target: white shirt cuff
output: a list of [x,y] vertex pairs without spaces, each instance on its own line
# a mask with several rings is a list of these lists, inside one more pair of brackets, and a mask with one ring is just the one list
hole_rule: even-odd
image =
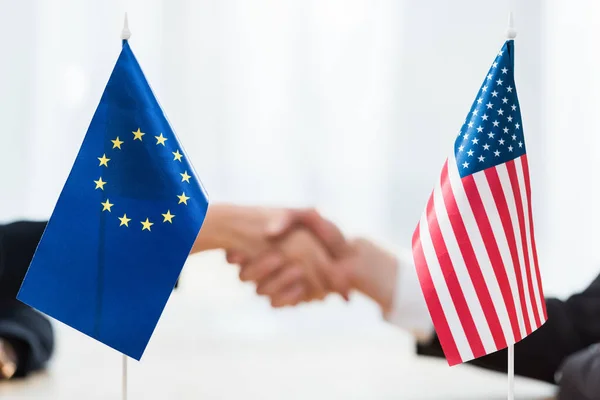
[[383,316],[385,320],[409,332],[421,343],[430,341],[435,332],[425,300],[420,287],[413,260],[411,251],[403,251],[396,254],[398,263],[392,309]]

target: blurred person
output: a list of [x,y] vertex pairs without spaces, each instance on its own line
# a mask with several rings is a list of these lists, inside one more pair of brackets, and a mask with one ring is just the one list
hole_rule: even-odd
[[[279,279],[291,282],[305,278],[312,289],[309,294],[312,299],[320,299],[339,286],[346,299],[349,285],[337,271],[331,268],[331,259],[319,241],[306,229],[296,229],[279,241],[267,236],[268,226],[285,215],[283,209],[238,206],[225,204],[216,204],[210,206],[204,223],[191,252],[192,254],[213,249],[237,249],[251,255],[258,255],[268,251],[285,261],[287,274]],[[37,311],[15,299],[46,226],[46,222],[19,221],[0,226],[0,380],[26,376],[45,367],[54,352],[54,332],[49,319]],[[293,300],[298,294],[291,291],[278,300],[285,304],[294,304]],[[335,271],[329,276],[327,271]]]
[[49,360],[54,348],[54,336],[52,327],[49,320],[44,316],[28,306],[16,300],[16,296],[46,224],[42,222],[27,222],[23,221],[0,226],[0,380],[25,376],[34,371],[42,369]]
[[558,374],[557,379],[559,386],[558,400],[600,400],[600,367],[600,344],[595,344],[568,357],[563,364]]
[[[267,233],[273,237],[285,237],[286,233],[302,225],[322,241],[328,252],[334,259],[334,267],[344,271],[353,289],[363,293],[379,305],[384,319],[412,333],[416,339],[416,352],[420,355],[444,357],[440,343],[435,333],[413,264],[411,251],[390,252],[371,241],[363,238],[347,240],[337,227],[313,210],[288,210],[288,215]],[[547,298],[548,321],[540,328],[515,345],[515,374],[555,384],[561,372],[565,371],[563,382],[576,383],[581,391],[597,383],[597,378],[584,368],[590,368],[591,362],[576,361],[570,357],[594,357],[594,371],[598,371],[599,356],[586,355],[587,349],[600,341],[600,275],[584,291],[572,295],[565,301],[554,298]],[[257,258],[240,251],[230,250],[227,255],[228,262],[240,265],[240,279],[257,282],[257,292],[270,297],[273,306],[293,305],[311,300],[308,280],[300,278],[296,282],[282,281],[282,276],[292,274],[284,269],[288,266],[281,258],[278,262],[272,261],[278,257],[268,250]],[[507,349],[470,361],[469,364],[500,372],[507,372]]]

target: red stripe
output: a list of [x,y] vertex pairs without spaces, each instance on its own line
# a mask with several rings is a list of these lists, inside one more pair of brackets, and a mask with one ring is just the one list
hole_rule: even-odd
[[412,244],[413,254],[416,270],[428,309],[439,340],[447,360],[450,366],[462,363],[462,359],[455,342],[441,304],[433,283],[427,263],[423,251],[420,238],[420,225],[418,225],[413,235]]
[[493,269],[500,288],[504,303],[508,313],[515,342],[522,339],[515,305],[505,266],[502,260],[497,240],[495,238],[492,228],[473,175],[469,175],[462,179],[463,186],[479,229]]
[[485,170],[485,175],[490,187],[502,224],[510,251],[512,261],[515,272],[521,308],[524,319],[526,334],[530,334],[532,330],[526,306],[524,290],[520,267],[520,262],[518,256],[515,233],[513,228],[511,216],[504,191],[503,191],[499,176],[496,168],[490,168]]
[[451,260],[440,229],[434,205],[434,195],[429,198],[426,211],[428,225],[435,252],[453,303],[455,307],[471,349],[475,358],[485,355],[486,352],[481,339],[462,289]]
[[488,290],[479,264],[476,257],[453,193],[448,175],[448,163],[446,162],[442,170],[441,179],[441,189],[447,213],[460,249],[461,254],[477,295],[497,349],[501,349],[507,346],[506,340],[497,314],[492,300]]
[[529,260],[529,250],[528,250],[523,207],[521,196],[521,189],[518,181],[514,159],[505,164],[507,168],[515,200],[521,236],[521,243],[524,256],[525,266],[527,279],[527,283],[535,321],[537,328],[541,325],[534,292]]
[[521,159],[525,184],[527,199],[529,206],[529,221],[531,237],[531,242],[536,274],[539,291],[540,300],[544,315],[544,320],[547,320],[547,316],[546,305],[539,266],[538,262],[537,249],[535,238],[533,218],[531,196],[530,176],[529,174],[528,159],[526,154],[524,154]]

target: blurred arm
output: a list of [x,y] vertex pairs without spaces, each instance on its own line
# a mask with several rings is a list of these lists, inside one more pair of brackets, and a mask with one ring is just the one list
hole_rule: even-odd
[[385,320],[411,333],[416,338],[418,342],[429,342],[435,333],[434,329],[420,286],[412,259],[412,253],[409,251],[401,251],[396,254],[397,262],[397,268],[392,306],[390,310],[384,313]]
[[42,368],[51,356],[53,349],[54,341],[52,328],[50,323],[43,315],[15,299],[46,225],[46,222],[17,222],[8,225],[0,226],[0,339],[4,340],[16,354],[16,376],[23,376],[32,371]]
[[46,222],[29,222],[22,221],[0,226],[0,302],[15,299],[42,235],[46,226]]

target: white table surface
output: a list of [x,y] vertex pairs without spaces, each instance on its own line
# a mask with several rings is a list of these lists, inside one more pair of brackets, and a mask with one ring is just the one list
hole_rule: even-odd
[[[449,367],[442,361],[418,357],[413,354],[413,341],[407,334],[383,322],[373,304],[360,296],[355,296],[349,305],[334,297],[323,303],[307,305],[295,309],[271,310],[266,301],[256,296],[252,285],[238,282],[236,268],[225,264],[219,251],[191,258],[184,271],[181,288],[173,294],[141,362],[128,360],[128,400],[147,399],[287,399],[458,399],[463,400],[506,399],[506,376],[465,366]],[[27,380],[0,384],[0,399],[37,399],[93,400],[121,399],[121,354],[55,321],[58,341],[56,356],[48,370]],[[516,399],[547,399],[555,393],[552,386],[524,379],[516,378]]]

